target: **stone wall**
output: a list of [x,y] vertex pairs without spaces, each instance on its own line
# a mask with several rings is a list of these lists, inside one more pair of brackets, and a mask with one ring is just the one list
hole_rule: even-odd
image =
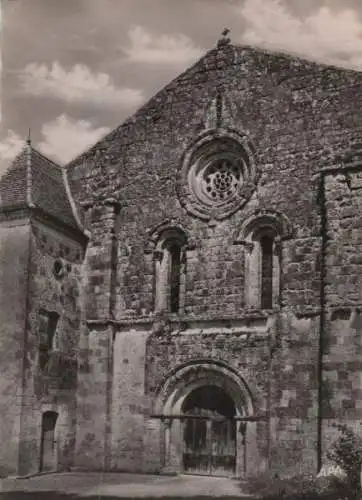
[[[358,116],[351,98],[353,92],[362,91],[359,74],[327,68],[247,49],[225,48],[223,52],[208,54],[202,62],[177,79],[162,91],[140,112],[71,165],[68,171],[77,201],[90,203],[111,197],[119,200],[121,207],[115,314],[118,318],[152,312],[153,306],[153,270],[148,269],[144,251],[148,236],[147,232],[167,219],[178,221],[196,241],[204,242],[191,252],[188,270],[186,309],[189,314],[220,312],[234,314],[243,307],[243,266],[237,266],[243,259],[243,248],[232,247],[232,236],[242,222],[257,210],[275,210],[286,215],[294,227],[294,240],[288,244],[284,275],[285,305],[306,307],[318,302],[319,285],[315,272],[318,266],[318,235],[320,222],[317,204],[317,183],[311,179],[320,165],[358,140],[360,132]],[[260,177],[257,190],[245,207],[227,220],[211,226],[187,214],[176,197],[177,173],[185,150],[204,126],[204,114],[215,95],[215,89],[220,82],[231,112],[224,117],[223,126],[230,126],[248,135],[255,146]],[[97,249],[93,267],[101,273],[109,258],[108,239],[101,236],[109,230],[96,206],[91,212],[92,228],[98,224],[97,237],[94,242]],[[94,276],[94,285],[102,297],[101,289]],[[91,292],[92,304],[97,295]],[[288,112],[288,120],[283,119]]]
[[[133,117],[69,166],[69,175],[76,200],[87,207],[85,217],[92,235],[85,262],[88,331],[84,338],[85,351],[84,374],[79,396],[84,404],[78,426],[82,435],[78,453],[88,446],[86,463],[93,467],[102,467],[102,450],[112,450],[112,464],[120,469],[128,462],[135,470],[143,465],[140,459],[143,405],[145,379],[154,389],[159,378],[184,360],[211,353],[246,372],[261,405],[265,405],[265,373],[260,360],[270,356],[265,347],[251,348],[236,337],[225,338],[220,333],[207,338],[181,334],[165,343],[150,341],[146,352],[146,376],[142,375],[145,339],[133,331],[138,320],[146,321],[154,313],[154,257],[146,251],[151,231],[166,222],[181,225],[194,244],[187,252],[185,317],[200,320],[237,319],[245,313],[244,247],[233,243],[245,221],[256,213],[269,212],[281,214],[291,222],[291,236],[281,242],[281,300],[273,314],[275,342],[271,370],[270,461],[280,471],[304,466],[312,471],[316,469],[318,394],[318,368],[321,250],[321,222],[317,182],[314,176],[321,166],[359,141],[362,125],[355,97],[362,94],[362,80],[359,74],[316,65],[251,49],[228,46],[209,53],[197,64],[165,88]],[[198,135],[210,127],[210,109],[218,91],[224,104],[221,125],[247,135],[255,149],[259,178],[257,187],[243,207],[225,220],[205,222],[189,214],[177,196],[180,166],[183,156]],[[346,263],[345,255],[332,263],[332,250],[327,265],[338,266],[338,289],[327,288],[328,301],[359,301],[358,279],[354,278],[356,287],[348,288],[351,267],[359,263]],[[110,357],[109,330],[95,324],[108,325],[107,319],[115,324],[127,319],[129,328],[124,334],[116,334],[113,354],[112,445],[101,430],[109,425]],[[111,237],[115,220],[110,198],[120,203],[119,228],[115,247]],[[123,349],[132,353],[123,360]],[[99,418],[95,431],[93,422]],[[159,429],[150,430],[155,436]],[[146,399],[146,408],[152,404]]]
[[362,194],[361,173],[359,168],[351,169],[327,172],[324,177],[325,189],[325,202],[327,211],[326,230],[326,275],[325,279],[326,319],[326,326],[323,341],[323,403],[324,429],[324,451],[328,448],[335,436],[335,431],[331,426],[332,422],[343,421],[361,435],[362,397],[361,360],[362,346],[361,342],[362,326],[361,310],[362,300],[361,282],[362,270],[362,243],[361,220]]
[[74,465],[78,468],[90,470],[101,470],[105,467],[108,468],[109,460],[108,442],[109,438],[109,422],[110,410],[109,406],[110,388],[109,384],[110,370],[110,363],[112,355],[112,345],[113,331],[103,324],[92,326],[83,333],[83,337],[79,367],[77,393],[77,434],[75,460]]
[[132,328],[128,331],[123,329],[117,332],[114,344],[114,359],[111,422],[112,439],[111,448],[112,459],[111,464],[112,469],[138,471],[150,471],[150,465],[145,466],[145,462],[151,461],[147,454],[154,452],[145,448],[145,416],[150,413],[150,401],[146,394],[145,387],[147,373],[144,368],[146,355],[146,342],[149,332],[141,328]]
[[270,468],[280,475],[291,475],[301,472],[315,473],[317,469],[318,457],[318,372],[319,346],[319,314],[303,315],[296,314],[292,311],[283,311],[275,325],[276,336],[271,355],[271,367],[270,382],[271,386],[270,403]]
[[[19,472],[25,474],[38,471],[40,463],[41,431],[42,414],[49,410],[57,412],[59,416],[56,427],[56,468],[65,470],[73,464],[74,455],[76,420],[77,360],[81,318],[80,289],[80,268],[83,257],[83,249],[80,243],[56,229],[34,220],[31,229],[31,248],[29,293],[26,355],[27,363],[24,370],[24,389],[22,403],[22,417]],[[41,311],[56,312],[59,316],[55,334],[54,347],[47,365],[43,370],[39,365],[39,347],[40,315]],[[58,275],[54,275],[54,264],[57,260],[62,263],[62,270]]]
[[[245,383],[253,396],[253,408],[254,416],[262,417],[255,425],[257,434],[256,447],[253,452],[258,458],[257,464],[250,455],[246,473],[252,473],[263,470],[268,460],[268,425],[265,417],[269,409],[270,371],[269,336],[266,317],[263,319],[258,329],[252,330],[245,327],[240,329],[236,328],[236,332],[222,324],[199,325],[180,331],[176,328],[170,338],[157,338],[151,335],[148,340],[147,346],[146,369],[146,393],[153,403],[158,395],[159,388],[166,384],[172,372],[191,362],[200,363],[207,361],[219,362],[236,371]],[[189,390],[186,385],[191,381],[185,381],[185,391]],[[244,407],[244,416],[248,414],[248,409]],[[213,383],[212,375],[210,375],[209,384]],[[159,461],[159,456],[153,459]],[[150,449],[148,453],[153,453]],[[252,463],[254,467],[250,467]]]
[[85,259],[82,267],[84,308],[83,313],[84,324],[80,333],[79,354],[79,367],[77,393],[77,436],[75,465],[79,468],[98,470],[111,468],[111,415],[114,330],[109,322],[114,314],[114,278],[117,267],[117,235],[116,231],[117,205],[110,201],[86,208],[86,223],[92,235],[85,254]]
[[0,438],[1,442],[0,453],[0,473],[8,473],[13,474],[18,472],[19,442],[22,409],[23,369],[26,362],[24,355],[24,346],[26,342],[26,320],[28,273],[28,265],[30,241],[29,221],[25,218],[16,221],[2,220],[0,226],[0,342]]

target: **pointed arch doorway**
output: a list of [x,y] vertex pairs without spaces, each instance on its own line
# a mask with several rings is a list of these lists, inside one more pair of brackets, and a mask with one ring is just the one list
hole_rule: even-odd
[[234,401],[218,386],[206,385],[193,390],[188,396],[182,406],[182,412],[185,416],[183,423],[183,472],[188,473],[214,475],[234,475],[236,466],[236,423],[235,419],[236,411]]

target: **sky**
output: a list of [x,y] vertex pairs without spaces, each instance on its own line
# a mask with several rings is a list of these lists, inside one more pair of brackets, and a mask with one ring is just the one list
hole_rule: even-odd
[[215,46],[224,28],[230,28],[230,41],[298,55],[312,60],[362,71],[362,0],[1,0],[1,79],[0,175],[23,146],[30,127],[33,146],[63,166],[125,120],[165,85]]

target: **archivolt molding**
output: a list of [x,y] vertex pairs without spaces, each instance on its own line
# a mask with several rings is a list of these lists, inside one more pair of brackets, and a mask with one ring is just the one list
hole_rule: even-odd
[[293,232],[293,228],[291,223],[287,216],[277,211],[265,210],[258,210],[245,219],[243,221],[241,225],[234,235],[233,240],[233,244],[244,244],[247,246],[251,244],[248,238],[250,234],[255,232],[259,229],[265,229],[269,228],[275,232],[279,240],[284,240],[292,237]]
[[197,245],[196,241],[179,221],[175,219],[166,219],[157,225],[149,229],[147,232],[148,235],[145,244],[145,253],[151,253],[157,251],[159,242],[163,240],[166,235],[171,235],[173,234],[184,240],[183,241],[186,249],[190,250],[195,248]]
[[247,384],[236,371],[223,362],[211,359],[197,359],[182,365],[173,370],[166,376],[164,381],[159,387],[156,393],[154,408],[154,413],[166,415],[180,414],[182,409],[182,404],[186,397],[195,389],[207,385],[214,385],[223,389],[234,401],[239,416],[245,414],[249,416],[254,414],[254,405],[251,392]]

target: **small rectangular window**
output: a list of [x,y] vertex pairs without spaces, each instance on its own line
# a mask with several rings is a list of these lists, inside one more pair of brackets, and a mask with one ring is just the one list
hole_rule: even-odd
[[42,370],[44,369],[49,359],[49,356],[53,348],[54,338],[59,318],[59,314],[55,312],[51,311],[47,311],[41,310],[39,313],[38,327],[39,339],[39,365]]

